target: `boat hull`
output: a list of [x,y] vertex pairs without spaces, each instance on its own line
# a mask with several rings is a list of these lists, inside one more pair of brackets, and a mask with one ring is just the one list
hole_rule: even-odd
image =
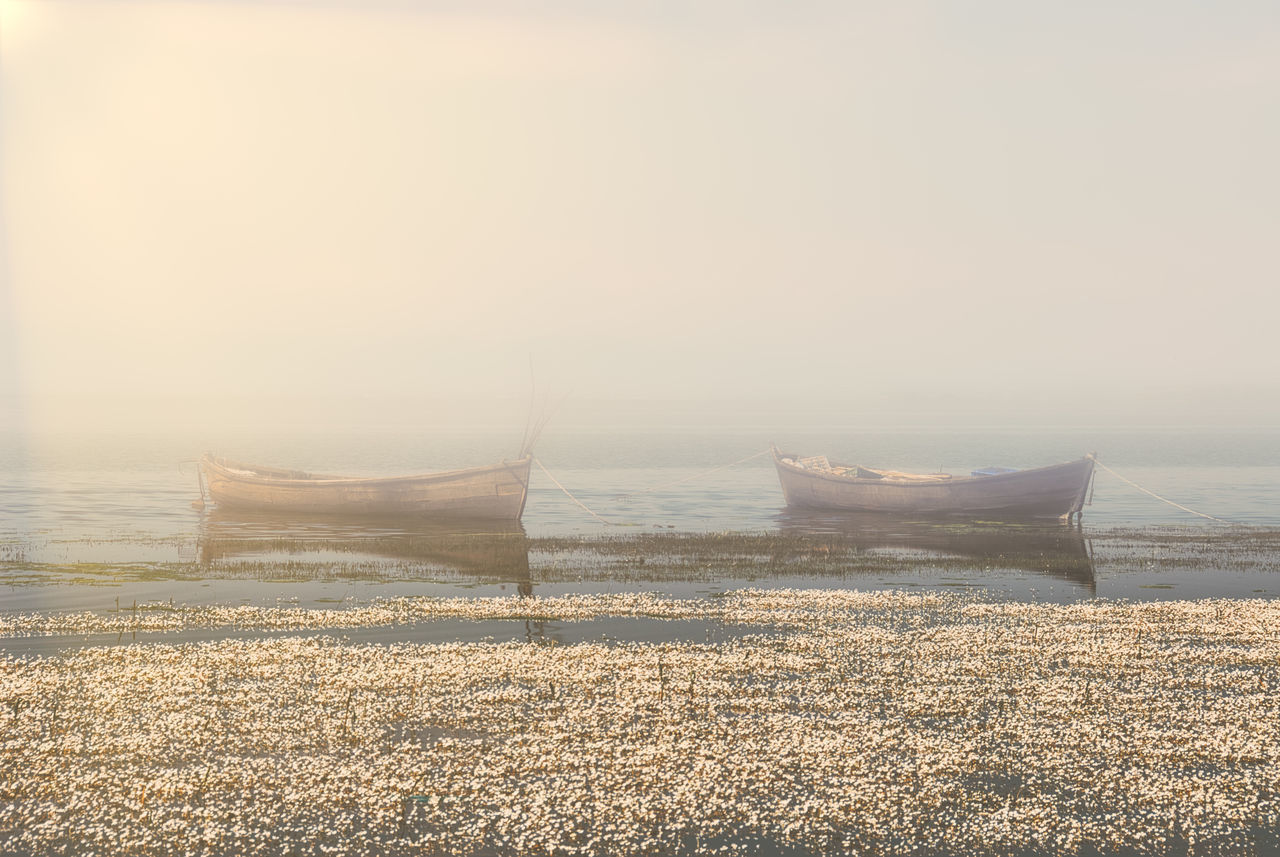
[[950,515],[990,515],[1017,518],[1067,517],[1080,513],[1086,499],[1095,461],[1089,457],[1058,465],[987,476],[953,478],[946,481],[903,481],[845,476],[810,470],[783,460],[791,456],[774,448],[774,461],[787,505],[794,508],[881,512],[897,514]]
[[210,496],[221,508],[311,514],[409,516],[432,518],[462,518],[478,520],[520,520],[525,505],[532,457],[490,466],[412,476],[381,478],[356,478],[312,475],[242,464],[206,455],[199,464]]

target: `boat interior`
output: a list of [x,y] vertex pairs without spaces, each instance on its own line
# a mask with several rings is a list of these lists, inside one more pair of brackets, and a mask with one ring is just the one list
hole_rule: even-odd
[[952,479],[951,474],[938,473],[924,474],[870,468],[860,465],[833,464],[823,455],[808,457],[796,457],[787,453],[780,453],[783,463],[809,471],[850,478],[871,479],[899,482],[944,482]]

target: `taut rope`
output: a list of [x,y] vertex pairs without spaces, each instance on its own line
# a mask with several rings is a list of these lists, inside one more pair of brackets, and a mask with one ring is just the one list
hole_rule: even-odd
[[1217,522],[1232,525],[1241,525],[1237,522],[1220,518],[1197,511],[1168,499],[1142,486],[1123,476],[1101,462],[1095,456],[1090,456],[1094,461],[1095,465],[1101,468],[1130,486],[1152,497],[1179,509],[1200,517]]
[[568,498],[594,518],[606,525],[614,526],[615,524],[596,513],[579,500],[562,485],[550,472],[536,456],[533,460],[546,475]]
[[[1115,471],[1091,455],[1096,466],[1104,470],[1135,489],[1171,506],[1202,518],[1224,524],[1242,526],[1240,523],[1203,513],[1162,496],[1140,485]],[[769,454],[771,450],[763,450],[733,462],[683,478],[656,486],[616,496],[616,500],[624,500],[630,497],[655,491],[696,480],[760,457]],[[610,526],[621,525],[605,518],[587,506],[564,487],[539,459],[534,457],[534,461],[548,478],[577,506],[601,523]],[[1092,498],[1092,484],[1089,497]]]

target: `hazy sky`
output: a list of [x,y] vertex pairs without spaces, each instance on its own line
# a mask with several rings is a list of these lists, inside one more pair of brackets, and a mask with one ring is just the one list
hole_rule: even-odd
[[0,157],[2,161],[0,379],[26,396],[205,395],[511,396],[526,389],[530,353],[545,384],[586,398],[816,397],[842,401],[897,388],[922,397],[940,391],[1098,390],[1117,399],[1157,388],[1175,396],[1222,385],[1263,395],[1280,391],[1280,4],[1175,2],[609,3],[151,3],[0,0]]

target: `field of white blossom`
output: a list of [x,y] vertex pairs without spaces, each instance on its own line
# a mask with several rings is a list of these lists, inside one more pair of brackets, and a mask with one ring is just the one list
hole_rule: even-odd
[[[0,853],[8,855],[357,855],[987,854],[1276,854],[1280,812],[1280,601],[1232,599],[1150,603],[1027,604],[942,594],[745,590],[717,598],[680,600],[638,594],[559,598],[395,599],[351,610],[193,608],[106,615],[27,614],[0,619],[0,635],[224,627],[242,629],[245,638],[202,643],[102,646],[0,660]],[[341,639],[327,629],[454,618],[613,616],[700,617],[771,630],[717,644],[584,643],[364,644]],[[250,639],[255,628],[310,630],[297,636]]]

